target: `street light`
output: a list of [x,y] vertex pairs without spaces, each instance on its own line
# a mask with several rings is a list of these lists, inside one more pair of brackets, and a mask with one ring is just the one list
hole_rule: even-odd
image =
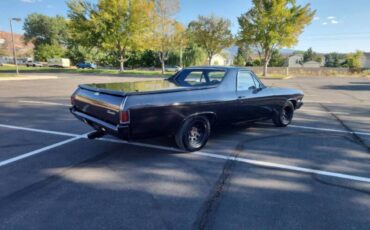
[[14,42],[14,38],[12,25],[12,21],[20,22],[22,20],[19,18],[12,18],[8,21],[10,21],[11,35],[12,39],[13,51],[14,64],[16,65],[16,71],[17,75],[19,75],[18,62],[17,64],[16,51]]

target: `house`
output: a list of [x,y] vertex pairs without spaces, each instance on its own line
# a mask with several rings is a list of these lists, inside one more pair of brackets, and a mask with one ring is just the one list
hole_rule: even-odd
[[217,54],[212,57],[211,64],[213,66],[231,66],[233,63],[233,59],[229,53],[223,52],[225,53],[219,54]]
[[368,52],[364,52],[362,55],[361,59],[362,67],[362,68],[369,69],[370,69],[370,53]]
[[316,61],[307,61],[309,62],[304,62],[302,65],[302,67],[307,68],[319,68],[321,67],[321,63]]
[[321,60],[320,62],[316,61],[310,61],[304,62],[304,55],[302,54],[296,54],[292,55],[287,58],[284,66],[289,67],[296,67],[315,68],[319,68],[325,65],[325,59],[324,55],[319,55],[319,56]]
[[287,58],[284,66],[289,67],[302,67],[303,58],[303,54],[296,54],[292,55]]

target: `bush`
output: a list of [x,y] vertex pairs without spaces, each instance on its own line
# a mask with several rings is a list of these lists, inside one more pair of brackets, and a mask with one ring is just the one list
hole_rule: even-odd
[[65,54],[65,50],[61,47],[59,45],[55,45],[44,44],[37,46],[34,53],[35,59],[35,60],[42,61],[47,61],[47,59],[52,58],[60,58],[64,56]]

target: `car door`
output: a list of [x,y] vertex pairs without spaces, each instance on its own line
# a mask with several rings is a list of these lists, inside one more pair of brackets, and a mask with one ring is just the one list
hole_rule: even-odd
[[260,83],[254,76],[251,71],[244,70],[238,71],[237,80],[237,85],[236,90],[237,98],[236,109],[235,109],[238,121],[253,121],[262,119],[270,116],[271,112],[270,106],[268,104],[269,102],[267,101],[270,95],[268,91],[264,89]]

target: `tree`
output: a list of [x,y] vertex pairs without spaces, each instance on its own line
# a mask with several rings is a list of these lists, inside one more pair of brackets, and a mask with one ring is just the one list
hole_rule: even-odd
[[60,46],[56,44],[41,44],[36,47],[34,54],[35,59],[41,61],[47,61],[47,59],[52,58],[62,58],[65,53],[65,49],[64,49]]
[[346,55],[337,53],[333,52],[335,53],[330,53],[325,55],[325,67],[339,67],[343,65],[346,59]]
[[354,53],[348,54],[347,57],[346,61],[349,68],[356,69],[358,69],[362,67],[361,58],[363,55],[364,54],[360,51],[358,50]]
[[207,58],[207,53],[200,47],[196,44],[194,43],[190,43],[184,52],[184,64],[185,66],[189,66],[200,65],[204,63]]
[[249,62],[251,61],[251,57],[250,56],[252,51],[251,51],[250,47],[249,47],[245,44],[239,44],[236,57],[235,57],[234,61],[234,65],[239,66],[246,66],[247,62]]
[[314,52],[312,48],[309,48],[308,50],[303,53],[303,62],[313,61],[320,62],[322,61],[320,56],[316,53]]
[[190,22],[188,27],[191,35],[191,39],[206,51],[208,59],[208,64],[211,65],[211,62],[214,55],[221,52],[224,49],[231,46],[234,41],[232,34],[230,30],[230,21],[222,18],[212,15],[207,17],[205,16],[199,16],[198,20]]
[[24,23],[23,28],[25,32],[24,34],[25,42],[32,42],[36,47],[42,44],[57,45],[61,45],[65,44],[68,36],[67,23],[64,17],[61,16],[51,17],[44,15],[35,13],[27,16]]
[[157,53],[161,64],[162,74],[164,74],[165,68],[165,63],[169,57],[169,53],[174,50],[177,44],[175,44],[176,38],[179,38],[181,33],[185,30],[181,26],[173,17],[178,12],[179,8],[179,0],[155,0],[155,13],[153,19],[152,33],[151,44],[152,49]]
[[280,54],[279,50],[275,49],[272,53],[271,58],[269,64],[270,67],[281,67],[283,66],[285,62],[285,58]]
[[299,36],[303,31],[304,27],[312,21],[315,11],[312,11],[309,4],[302,6],[297,5],[295,0],[253,0],[253,7],[247,12],[238,17],[238,20],[240,27],[239,37],[240,41],[255,47],[258,51],[263,60],[264,70],[262,75],[267,76],[267,68],[272,54],[274,50],[284,47],[290,47],[296,44]]
[[85,45],[91,47],[97,47],[103,51],[115,53],[120,64],[120,71],[124,71],[124,65],[127,60],[127,56],[130,51],[144,49],[147,44],[148,36],[146,36],[149,31],[154,5],[152,1],[142,0],[101,0],[95,5],[83,0],[72,0],[68,2],[69,14],[71,21],[72,34],[77,42],[81,40],[81,35],[85,37]]

